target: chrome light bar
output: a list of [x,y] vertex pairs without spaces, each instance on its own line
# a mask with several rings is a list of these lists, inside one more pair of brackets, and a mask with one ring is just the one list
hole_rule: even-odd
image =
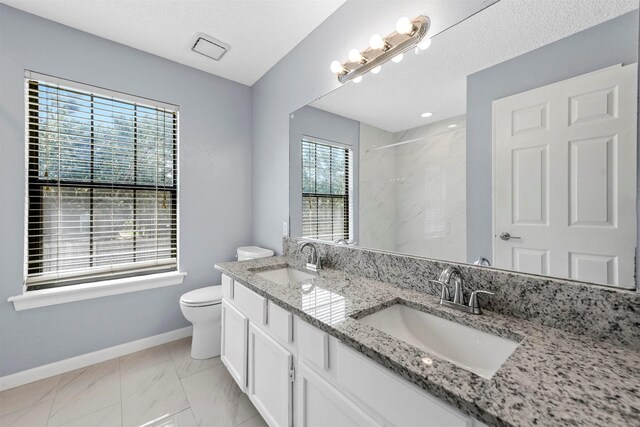
[[[396,26],[396,31],[381,39],[379,36],[372,36],[371,46],[363,51],[352,50],[349,54],[350,59],[343,63],[335,60],[331,65],[331,70],[336,73],[340,83],[345,83],[362,76],[368,72],[377,68],[390,59],[397,58],[401,58],[400,55],[412,49],[417,46],[422,49],[419,45],[429,30],[430,26],[430,19],[426,16],[422,15],[410,20],[406,18],[401,18]],[[424,49],[428,46],[430,41],[427,38]],[[378,38],[376,43],[373,42],[376,37]]]

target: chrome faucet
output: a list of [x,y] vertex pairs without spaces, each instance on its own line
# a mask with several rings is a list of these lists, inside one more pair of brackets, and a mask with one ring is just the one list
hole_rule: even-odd
[[304,252],[305,247],[310,247],[311,249],[310,253],[307,260],[306,267],[308,270],[316,272],[322,268],[322,259],[319,255],[318,247],[313,243],[308,241],[299,243],[300,252]]
[[455,303],[464,304],[463,285],[462,275],[460,269],[454,266],[450,266],[443,270],[439,277],[438,281],[445,284],[445,285],[450,286],[452,279],[454,284],[453,301]]
[[[482,314],[478,299],[478,294],[484,294],[493,295],[493,293],[485,290],[476,290],[471,293],[468,303],[465,302],[464,295],[462,274],[460,269],[455,266],[450,266],[441,272],[438,280],[429,280],[432,282],[440,285],[442,289],[440,300],[441,305],[474,314]],[[453,298],[451,297],[450,284],[453,280]]]
[[475,260],[473,264],[475,265],[484,266],[491,266],[491,264],[489,260],[487,258],[480,256]]

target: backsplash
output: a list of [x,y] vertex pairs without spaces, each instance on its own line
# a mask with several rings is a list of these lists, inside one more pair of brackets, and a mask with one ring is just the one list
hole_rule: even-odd
[[[450,263],[398,254],[386,253],[362,248],[316,242],[323,258],[324,266],[403,287],[439,295],[439,288],[429,283],[428,279],[437,279],[441,271],[448,266],[455,265],[461,269],[467,294],[473,290],[482,289],[494,292],[494,296],[485,296],[482,301],[483,308],[496,312],[581,335],[585,335],[640,351],[640,293],[633,291],[616,290],[578,282],[521,274],[465,264]],[[297,249],[300,239],[283,237],[283,254],[303,262],[307,257]]]

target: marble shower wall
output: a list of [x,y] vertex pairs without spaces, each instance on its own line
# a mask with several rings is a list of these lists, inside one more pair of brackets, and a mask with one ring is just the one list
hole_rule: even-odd
[[[464,115],[401,132],[393,133],[362,123],[360,127],[360,183],[359,235],[357,239],[359,246],[459,262],[466,262],[466,211],[465,207],[466,139]],[[456,128],[447,128],[454,123]]]
[[[396,155],[397,186],[396,191],[396,251],[409,254],[457,262],[466,262],[466,141],[465,116],[460,116],[394,134],[396,141],[416,141],[396,146]],[[448,128],[453,124],[456,128]]]
[[377,149],[395,142],[394,134],[360,122],[360,161],[359,182],[360,187],[359,196],[359,235],[356,239],[360,246],[392,251],[396,251],[396,168],[395,149]]
[[[356,275],[439,296],[439,290],[429,283],[429,279],[436,279],[443,269],[452,265],[458,266],[462,272],[466,294],[473,290],[483,289],[496,293],[481,300],[484,309],[573,333],[587,336],[640,351],[640,292],[621,290],[573,281],[524,274],[465,264],[450,263],[431,259],[383,252],[356,247],[316,242],[325,267],[337,269]],[[303,263],[307,259],[297,247],[301,239],[283,237],[283,254]]]

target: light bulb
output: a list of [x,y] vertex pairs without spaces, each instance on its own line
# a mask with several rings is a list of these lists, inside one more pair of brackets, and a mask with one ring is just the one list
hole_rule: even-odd
[[411,20],[406,17],[402,17],[397,21],[396,26],[396,32],[400,34],[410,34],[413,30],[413,24]]
[[449,127],[447,128],[452,129],[458,127],[458,125],[456,124],[451,124],[447,126]]
[[344,71],[344,69],[342,65],[339,61],[336,60],[331,63],[330,68],[333,73],[340,73]]
[[425,118],[430,117],[433,115],[431,112],[425,112],[421,114],[421,117]]
[[425,38],[417,44],[417,46],[420,50],[424,50],[428,49],[431,44],[431,38]]
[[381,70],[381,66],[378,66],[374,68],[370,71],[374,74],[376,74],[380,72]]
[[353,79],[354,84],[355,83],[358,83],[362,81],[363,80],[363,76],[359,76]]
[[381,49],[385,46],[385,42],[383,38],[378,34],[375,34],[370,38],[369,43],[371,49]]
[[392,58],[392,60],[394,63],[398,63],[402,61],[403,57],[403,56],[402,52],[401,54],[397,55],[396,56]]
[[358,62],[362,61],[363,57],[359,50],[357,49],[351,49],[349,52],[348,57],[351,62]]

